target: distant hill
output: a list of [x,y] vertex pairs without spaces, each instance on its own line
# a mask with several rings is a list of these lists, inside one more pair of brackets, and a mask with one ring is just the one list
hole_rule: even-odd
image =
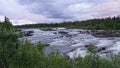
[[70,22],[71,21],[67,22],[58,23],[50,24],[30,24],[18,26],[16,26],[14,27],[21,28],[44,28],[45,27],[50,28],[59,27],[74,28],[86,29],[90,29],[93,30],[91,29],[102,30],[120,30],[120,16],[115,16],[117,17],[113,16],[115,17],[110,17],[98,19],[91,19],[82,21],[78,21]]

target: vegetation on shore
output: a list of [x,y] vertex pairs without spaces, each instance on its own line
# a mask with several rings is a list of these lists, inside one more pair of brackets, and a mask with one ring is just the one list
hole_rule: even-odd
[[98,19],[92,19],[81,21],[75,21],[71,22],[71,21],[59,23],[44,24],[39,24],[41,23],[37,24],[30,24],[18,26],[15,27],[22,28],[45,28],[45,27],[49,28],[60,27],[73,28],[88,29],[95,30],[93,29],[98,30],[120,30],[120,16],[115,17],[114,15],[114,17],[110,17]]
[[33,46],[30,42],[26,40],[27,41],[22,41],[18,40],[19,36],[20,35],[16,33],[16,31],[12,25],[9,20],[5,21],[0,24],[0,68],[119,68],[120,66],[120,54],[116,55],[108,55],[109,59],[103,58],[97,55],[97,53],[92,45],[91,44],[88,48],[88,55],[84,57],[79,57],[71,59],[67,57],[65,56],[67,55],[61,56],[60,57],[58,53],[52,53],[48,55],[45,55],[43,49],[44,49],[44,45],[40,43],[38,43],[38,45]]

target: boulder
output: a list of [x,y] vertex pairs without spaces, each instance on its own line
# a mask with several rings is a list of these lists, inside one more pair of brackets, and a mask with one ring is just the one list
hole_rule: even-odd
[[68,32],[61,31],[57,32],[63,35],[62,36],[68,37],[72,37],[72,35],[68,34]]
[[32,36],[34,32],[35,31],[21,31],[20,34],[21,37],[26,36],[24,37],[28,36]]

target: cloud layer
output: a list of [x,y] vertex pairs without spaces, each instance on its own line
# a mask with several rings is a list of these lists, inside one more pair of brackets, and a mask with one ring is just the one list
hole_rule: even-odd
[[68,21],[81,20],[94,18],[98,18],[110,16],[115,16],[120,14],[120,0],[89,0],[7,0],[9,1],[4,0],[0,0],[0,5],[1,3],[0,10],[0,20],[3,20],[3,17],[6,16],[10,18],[14,25],[28,24],[37,23],[44,23],[57,22]]

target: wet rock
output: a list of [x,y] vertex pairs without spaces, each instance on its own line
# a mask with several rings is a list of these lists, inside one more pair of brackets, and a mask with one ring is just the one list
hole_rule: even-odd
[[85,45],[85,46],[87,49],[89,45]]
[[50,46],[50,44],[44,44],[45,47]]
[[93,30],[92,32],[91,30],[91,34],[96,37],[120,37],[120,31],[118,30],[100,30],[102,31],[97,30]]
[[51,28],[42,28],[39,30],[48,31],[53,31],[53,29]]
[[106,49],[106,47],[100,47],[102,48],[97,48],[97,52],[105,51]]
[[92,32],[88,30],[83,30],[85,31],[79,31],[81,35],[82,34],[90,34]]
[[35,31],[21,31],[20,34],[21,37],[26,36],[32,36],[34,32]]
[[54,34],[57,34],[57,32],[54,32]]
[[61,31],[57,32],[64,35],[68,34],[68,32]]
[[102,54],[111,53],[107,51],[105,51],[100,54]]
[[66,37],[72,37],[72,35],[68,34],[68,32],[61,31],[57,32],[59,33]]
[[85,46],[89,51],[89,47],[92,47],[93,50],[94,48],[97,53],[103,51],[105,51],[107,47],[108,46],[104,47],[99,47],[92,45],[85,45]]
[[98,48],[96,46],[92,45],[85,45],[86,49],[87,48],[90,46],[92,46],[94,48]]
[[105,54],[114,52],[116,50],[109,50],[101,52],[101,54]]

